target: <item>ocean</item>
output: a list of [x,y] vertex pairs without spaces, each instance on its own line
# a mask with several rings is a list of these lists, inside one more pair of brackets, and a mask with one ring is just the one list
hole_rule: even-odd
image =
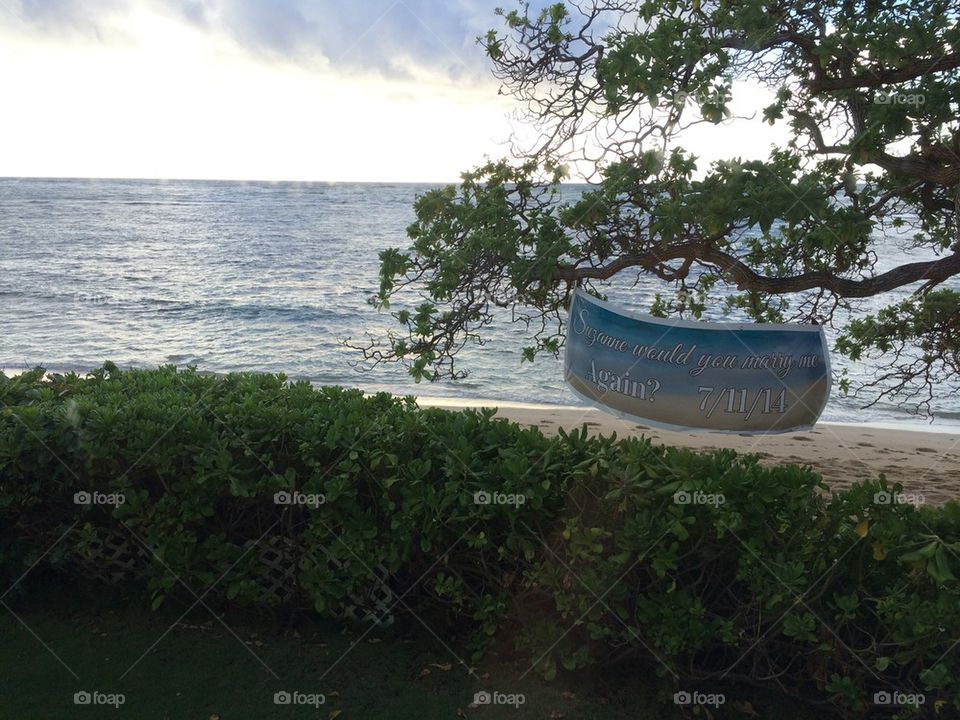
[[[109,360],[122,366],[193,365],[212,373],[248,370],[283,373],[319,384],[334,384],[424,396],[563,405],[582,404],[563,384],[561,361],[542,357],[534,363],[520,363],[520,349],[528,343],[525,328],[505,320],[493,327],[486,345],[466,348],[460,359],[471,374],[465,380],[415,384],[402,368],[392,365],[363,370],[358,353],[342,345],[346,338],[361,343],[368,333],[381,338],[394,321],[387,313],[378,313],[366,300],[377,289],[378,251],[408,245],[405,230],[413,219],[412,201],[429,185],[192,181],[0,179],[0,367],[9,372],[40,365],[54,371],[87,371]],[[836,385],[822,420],[930,428],[929,423],[886,401],[862,410],[863,400],[841,397]],[[646,278],[634,286],[633,279],[617,281],[608,294],[619,303],[645,312],[662,284]],[[957,386],[943,387],[932,429],[960,429]],[[884,265],[916,258],[897,238],[887,238]],[[855,381],[873,369],[867,363],[849,363],[834,352],[831,359],[835,374],[845,367]],[[576,186],[564,190],[572,199],[582,191]],[[739,320],[714,310],[716,320]],[[881,307],[874,299],[861,307]],[[906,294],[885,296],[886,303]]]

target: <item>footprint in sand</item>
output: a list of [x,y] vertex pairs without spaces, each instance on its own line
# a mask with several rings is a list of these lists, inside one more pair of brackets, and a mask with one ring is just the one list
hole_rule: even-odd
[[635,428],[641,430],[650,430],[651,428],[641,425],[635,425]]
[[857,445],[863,447],[876,447],[872,444],[867,442],[858,442]]
[[600,423],[592,422],[586,422],[585,425],[589,427],[600,427],[601,425]]
[[918,452],[930,453],[934,453],[938,452],[934,449],[925,447],[919,447],[915,449]]
[[792,440],[808,442],[813,442],[813,439],[809,437],[803,435],[799,435],[791,438]]

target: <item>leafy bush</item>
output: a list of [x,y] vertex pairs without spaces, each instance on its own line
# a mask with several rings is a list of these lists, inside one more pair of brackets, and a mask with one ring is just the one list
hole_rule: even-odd
[[[602,477],[581,487],[582,511],[563,519],[563,530],[552,538],[550,552],[528,572],[525,589],[541,598],[538,624],[522,642],[532,650],[549,646],[544,639],[563,637],[539,662],[539,669],[550,676],[560,664],[568,670],[593,663],[600,657],[655,656],[658,672],[689,684],[724,679],[751,683],[768,678],[787,688],[809,687],[850,713],[876,711],[875,694],[924,695],[925,703],[957,707],[956,648],[960,618],[957,582],[953,574],[960,549],[960,505],[921,509],[885,500],[903,489],[877,480],[825,497],[819,475],[794,465],[766,468],[726,450],[703,456],[665,448],[659,454],[630,440],[619,444],[619,460],[637,458],[635,476],[612,484]],[[707,503],[676,503],[677,493],[707,499]],[[926,716],[932,709],[924,706],[914,714]],[[910,708],[900,707],[902,717],[912,716]]]
[[[145,589],[155,606],[174,598],[251,607],[307,608],[324,616],[382,618],[416,613],[475,651],[509,649],[548,677],[560,671],[636,658],[653,664],[672,689],[732,680],[771,683],[808,697],[825,698],[845,714],[867,713],[877,692],[925,693],[924,711],[959,707],[955,642],[960,635],[960,607],[956,577],[960,505],[920,509],[876,495],[901,491],[882,479],[828,496],[818,474],[796,466],[763,467],[756,458],[725,451],[701,454],[653,445],[645,439],[590,436],[583,430],[552,437],[496,419],[490,410],[420,410],[411,399],[310,385],[264,374],[207,375],[173,368],[121,371],[110,363],[86,377],[32,372],[0,380],[0,571],[8,587],[35,564]],[[88,493],[95,502],[77,505],[75,494]],[[12,591],[26,592],[33,570]]]

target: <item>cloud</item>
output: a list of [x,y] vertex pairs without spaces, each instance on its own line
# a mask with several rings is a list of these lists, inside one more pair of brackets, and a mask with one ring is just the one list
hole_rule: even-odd
[[474,39],[498,23],[493,11],[504,0],[365,0],[356,3],[339,0],[22,0],[11,8],[23,28],[38,33],[85,36],[105,43],[114,33],[108,32],[112,24],[122,30],[122,15],[140,9],[169,14],[205,32],[230,38],[255,55],[310,66],[328,64],[339,70],[375,71],[389,77],[409,76],[414,68],[443,75],[452,80],[488,79],[488,64]]
[[102,39],[100,32],[100,19],[125,5],[127,0],[97,0],[85,4],[82,0],[20,0],[19,6],[4,4],[7,13],[2,19],[7,22],[18,19],[21,24],[43,32],[89,35]]

